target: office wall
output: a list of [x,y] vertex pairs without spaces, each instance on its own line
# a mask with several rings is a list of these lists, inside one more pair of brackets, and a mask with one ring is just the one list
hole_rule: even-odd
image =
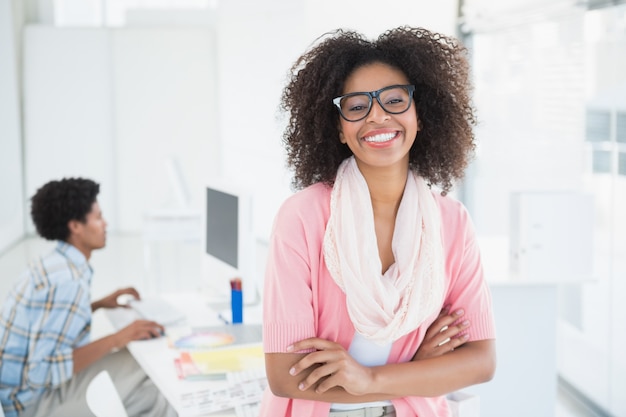
[[428,29],[450,35],[456,34],[458,0],[445,0],[439,1],[435,4],[425,0],[385,2],[384,7],[379,0],[345,0],[340,2],[333,0],[305,0],[307,18],[305,23],[306,45],[325,32],[339,28],[343,28],[356,30],[372,38],[391,28],[404,25],[424,27]]
[[21,128],[20,93],[19,88],[19,30],[21,18],[21,3],[17,0],[0,2],[0,75],[0,131],[0,254],[20,239],[24,233],[24,225],[25,205],[23,193],[22,167]]
[[[207,25],[176,23],[166,28],[142,20],[141,27],[122,29],[77,29],[31,26],[27,28],[26,50],[25,107],[26,192],[31,195],[38,185],[52,177],[67,175],[90,175],[103,183],[101,199],[112,231],[138,232],[144,210],[171,204],[172,196],[164,161],[170,154],[178,159],[191,189],[198,189],[198,184],[217,174],[256,188],[258,208],[255,222],[259,237],[266,238],[278,206],[290,192],[290,175],[285,169],[281,138],[284,121],[278,113],[279,100],[288,69],[300,53],[321,33],[337,27],[349,27],[373,36],[385,29],[404,24],[419,25],[454,34],[457,0],[447,0],[434,8],[426,2],[395,2],[372,14],[378,3],[374,1],[344,3],[276,0],[261,3],[249,0],[235,0],[219,3],[215,32]],[[26,2],[31,19],[51,24],[54,20],[54,8],[47,2]],[[60,149],[74,149],[73,154],[63,153]],[[160,15],[161,24],[168,22]]]
[[248,185],[255,190],[255,230],[261,239],[268,239],[273,216],[280,203],[290,192],[288,175],[285,169],[281,138],[283,123],[278,112],[280,95],[288,69],[302,47],[302,31],[303,11],[302,2],[262,2],[238,0],[221,3],[217,21],[218,44],[217,67],[218,79],[220,142],[220,174],[231,180]]
[[215,84],[215,42],[212,27],[180,28],[154,27],[118,29],[111,32],[112,75],[114,91],[112,101],[114,123],[113,144],[115,155],[115,182],[118,194],[119,230],[136,232],[141,230],[143,214],[153,209],[177,207],[176,188],[167,165],[168,158],[175,158],[178,162],[192,200],[190,204],[199,210],[202,206],[203,187],[207,178],[217,173],[219,128],[217,114],[219,110]]
[[[49,180],[75,176],[90,177],[101,184],[100,202],[104,213],[113,226],[117,223],[114,164],[113,129],[111,59],[109,52],[110,38],[106,31],[95,29],[68,29],[62,30],[47,26],[28,25],[24,31],[24,129],[25,187],[27,196],[32,196],[39,187]],[[28,231],[33,232],[33,226],[29,220]]]
[[176,191],[167,172],[166,157],[177,157],[195,197],[201,195],[201,185],[208,174],[217,168],[217,120],[214,102],[214,41],[210,29],[179,28],[105,29],[65,29],[46,26],[27,26],[25,32],[25,67],[24,72],[26,189],[29,196],[48,179],[69,176],[89,176],[102,184],[100,200],[111,231],[140,232],[142,225],[142,216],[146,211],[173,205]]

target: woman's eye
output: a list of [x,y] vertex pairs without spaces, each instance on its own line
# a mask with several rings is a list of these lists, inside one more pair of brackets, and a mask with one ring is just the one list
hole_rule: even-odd
[[367,106],[361,105],[356,105],[349,108],[348,111],[353,112],[359,112],[364,110],[367,109]]

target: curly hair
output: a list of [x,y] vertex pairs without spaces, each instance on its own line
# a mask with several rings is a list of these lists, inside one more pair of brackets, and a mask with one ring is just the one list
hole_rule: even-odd
[[68,226],[70,220],[86,221],[86,216],[90,212],[99,192],[99,184],[89,179],[77,178],[64,178],[59,181],[51,181],[40,187],[31,199],[31,217],[39,235],[48,240],[60,240],[65,241],[69,238],[70,232]]
[[287,156],[287,165],[294,170],[293,186],[297,189],[319,182],[333,185],[339,164],[353,153],[339,139],[339,114],[332,102],[333,98],[342,95],[346,79],[358,68],[379,62],[402,71],[415,87],[414,102],[421,125],[421,130],[410,151],[410,168],[430,184],[440,186],[444,195],[451,189],[454,180],[461,179],[475,148],[473,128],[476,122],[470,95],[471,89],[467,51],[456,39],[423,29],[403,26],[385,32],[375,41],[369,41],[357,32],[338,30],[324,35],[293,64],[281,101],[281,110],[289,113],[289,120],[283,135]]

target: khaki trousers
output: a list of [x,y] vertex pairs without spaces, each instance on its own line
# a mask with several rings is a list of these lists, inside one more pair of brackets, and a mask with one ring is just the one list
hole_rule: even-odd
[[178,415],[137,363],[126,348],[106,356],[78,374],[74,375],[70,380],[60,386],[45,393],[39,401],[31,406],[27,406],[24,412],[20,413],[20,417],[82,417],[93,416],[86,403],[86,390],[89,383],[101,370],[107,370],[111,376],[118,392],[130,417],[174,417]]

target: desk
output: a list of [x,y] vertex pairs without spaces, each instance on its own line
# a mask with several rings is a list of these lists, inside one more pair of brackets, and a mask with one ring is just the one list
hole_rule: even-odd
[[553,416],[556,408],[557,384],[556,341],[557,295],[557,283],[524,278],[511,273],[508,266],[508,241],[500,239],[479,239],[485,273],[492,294],[496,331],[497,368],[494,378],[489,382],[465,388],[465,392],[480,396],[481,417],[501,417]]
[[[182,394],[209,389],[217,391],[226,388],[226,381],[190,381],[180,380],[177,376],[173,360],[180,354],[178,350],[170,348],[166,337],[156,339],[128,343],[128,349],[135,359],[165,397],[176,410],[180,417],[186,417],[202,415],[209,415],[213,417],[236,417],[234,410],[205,414],[200,414],[196,411],[183,408]],[[181,327],[196,328],[222,324],[216,312],[209,307],[205,298],[197,294],[190,293],[188,294],[172,294],[164,295],[163,298],[182,310],[187,315],[188,319]],[[119,308],[107,311],[107,315],[114,328],[119,329],[129,324],[140,316],[132,309]],[[169,328],[173,331],[178,331],[181,329]]]

